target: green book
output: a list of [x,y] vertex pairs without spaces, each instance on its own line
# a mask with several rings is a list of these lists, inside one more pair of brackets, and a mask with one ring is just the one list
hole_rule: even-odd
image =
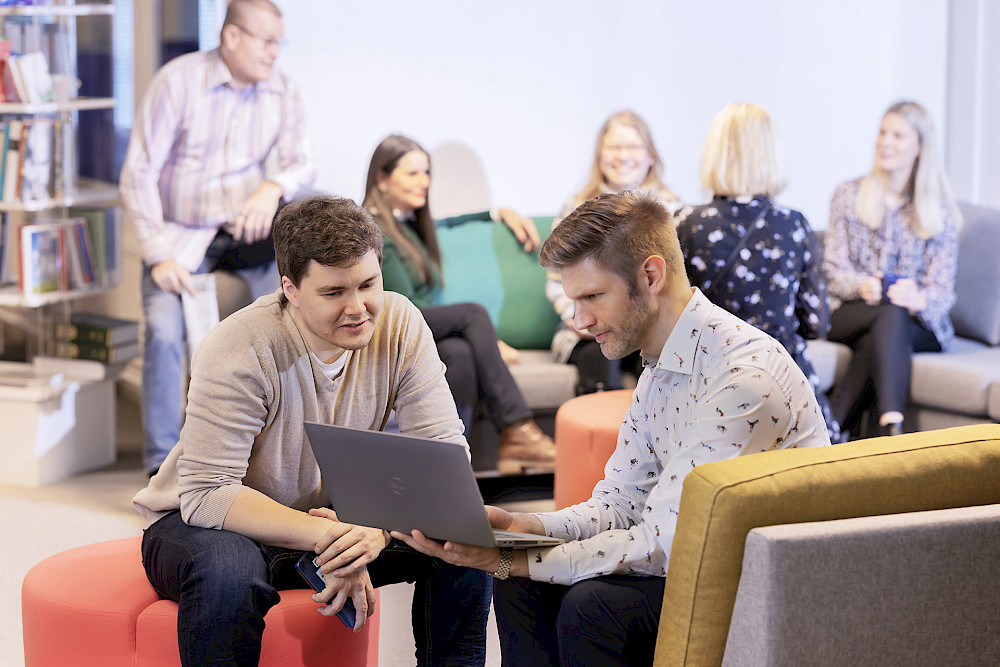
[[127,361],[140,356],[140,345],[138,339],[118,345],[110,346],[96,344],[92,345],[61,341],[56,342],[56,355],[62,357],[98,361],[104,363],[118,363]]
[[58,341],[75,343],[79,345],[89,344],[89,346],[101,345],[105,348],[132,342],[138,342],[139,336],[139,322],[121,319],[105,315],[85,312],[77,312],[72,314],[69,323],[57,323],[55,333],[55,337]]

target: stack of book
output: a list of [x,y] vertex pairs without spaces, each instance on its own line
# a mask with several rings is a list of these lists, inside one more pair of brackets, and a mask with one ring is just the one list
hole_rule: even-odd
[[2,284],[16,278],[23,294],[32,295],[56,291],[79,290],[115,285],[120,277],[120,224],[114,209],[69,209],[70,218],[35,218],[31,224],[24,224],[14,230],[11,218],[0,212],[0,280]]
[[77,312],[72,314],[69,323],[60,323],[55,326],[56,356],[97,361],[107,364],[122,364],[140,355],[139,331],[139,322],[120,319],[97,313]]

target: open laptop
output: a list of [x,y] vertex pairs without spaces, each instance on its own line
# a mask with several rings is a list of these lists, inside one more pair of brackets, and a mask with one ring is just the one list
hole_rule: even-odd
[[560,544],[563,539],[494,529],[490,525],[465,447],[453,443],[404,435],[305,422],[305,429],[321,471],[323,482],[338,518],[346,522],[408,533],[416,529],[434,540],[451,541],[487,547],[527,548]]

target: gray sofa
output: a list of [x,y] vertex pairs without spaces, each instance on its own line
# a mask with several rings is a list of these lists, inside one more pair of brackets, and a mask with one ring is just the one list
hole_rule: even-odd
[[[950,314],[957,333],[954,350],[948,353],[919,353],[914,356],[911,381],[910,403],[906,416],[906,431],[924,431],[968,424],[1000,422],[1000,211],[963,203],[961,207],[965,222],[959,238],[958,265],[956,280],[956,303]],[[842,378],[850,359],[850,350],[842,345],[824,340],[808,341],[808,353],[821,379],[821,385],[825,390]]]
[[[656,667],[728,665],[1000,665],[996,583],[1000,574],[1000,485],[1000,424],[985,424],[864,440],[828,447],[781,450],[699,465],[685,477],[667,574],[657,642]],[[976,507],[952,514],[936,511]]]
[[1000,577],[1000,505],[988,505],[755,528],[749,532],[722,667],[776,667],[864,665],[1000,665],[1000,643],[996,631],[996,583]]
[[[545,273],[538,264],[537,254],[525,255],[504,226],[471,215],[443,221],[438,234],[445,261],[445,304],[471,300],[483,304],[493,317],[499,336],[520,350],[521,362],[510,370],[542,429],[553,434],[555,414],[560,405],[573,396],[578,374],[572,365],[553,363],[548,346],[559,320],[544,296]],[[965,222],[959,244],[959,262],[956,282],[957,302],[951,313],[958,337],[954,351],[946,354],[928,353],[915,355],[912,372],[911,404],[907,414],[907,431],[921,431],[975,423],[1000,422],[1000,257],[1000,211],[962,203]],[[808,340],[808,353],[819,376],[821,389],[827,391],[845,375],[851,353],[848,347],[825,340]],[[470,438],[478,443],[473,463],[476,470],[490,470],[496,466],[496,431],[481,414]],[[219,274],[218,293],[222,318],[245,303],[249,296],[244,284],[226,274]],[[543,237],[551,230],[551,218],[535,218]]]

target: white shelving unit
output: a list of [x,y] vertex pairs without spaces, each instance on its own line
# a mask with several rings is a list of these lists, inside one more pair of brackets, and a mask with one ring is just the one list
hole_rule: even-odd
[[[0,20],[6,33],[21,31],[37,39],[44,54],[46,45],[46,34],[58,36],[52,43],[58,44],[60,53],[46,53],[51,73],[76,77],[76,48],[77,20],[83,17],[107,17],[111,21],[116,9],[111,2],[74,4],[73,0],[64,0],[64,4],[20,6],[0,6]],[[53,348],[50,333],[53,323],[68,319],[73,300],[114,289],[120,279],[120,272],[114,276],[105,277],[84,289],[72,289],[26,294],[15,284],[0,285],[0,319],[26,331],[35,343],[34,354],[49,354]],[[64,217],[70,207],[115,207],[118,203],[117,185],[75,177],[73,187],[55,196],[43,199],[0,201],[0,215],[8,215],[8,231],[3,243],[12,243],[6,251],[16,254],[20,242],[16,229],[38,217]],[[0,103],[0,119],[48,117],[75,123],[78,112],[114,108],[114,98],[82,97],[61,101]],[[121,245],[119,241],[115,265],[120,266]],[[3,337],[0,329],[0,352],[3,348]],[[71,166],[74,174],[77,168],[75,161]]]
[[[50,358],[54,349],[53,325],[69,320],[75,300],[115,288],[121,277],[121,222],[117,214],[118,194],[116,185],[78,177],[79,114],[114,108],[114,98],[74,97],[57,101],[0,103],[0,120],[52,118],[53,142],[47,192],[35,181],[36,188],[21,190],[21,184],[0,203],[0,215],[7,218],[6,251],[17,254],[21,246],[20,226],[44,219],[69,217],[70,207],[108,209],[95,217],[95,228],[88,219],[89,242],[72,236],[56,236],[59,258],[63,263],[60,276],[67,276],[67,266],[74,268],[73,278],[44,283],[44,289],[81,285],[81,266],[86,266],[85,288],[25,293],[18,285],[0,285],[0,319],[28,333],[30,364],[4,362],[0,387],[0,416],[16,426],[6,436],[0,458],[2,483],[36,485],[112,463],[115,458],[115,380],[119,371],[94,362]],[[111,1],[75,4],[74,0],[52,0],[61,4],[0,7],[0,23],[14,50],[45,53],[50,74],[77,81],[78,21],[86,17],[113,17],[115,8]],[[41,244],[18,258],[18,264],[32,262],[31,282],[54,275],[40,269],[58,265],[47,246]],[[90,365],[102,369],[102,373],[78,375],[78,369]],[[27,178],[27,169],[18,169],[19,179]],[[99,237],[113,235],[117,241],[110,243]],[[4,347],[3,330],[0,326],[0,352]],[[109,25],[107,48],[111,49],[111,30]],[[37,122],[26,135],[29,142]],[[83,28],[103,28],[92,23]],[[100,250],[91,255],[95,243]],[[24,381],[15,381],[19,373]],[[21,150],[26,150],[23,136]]]

